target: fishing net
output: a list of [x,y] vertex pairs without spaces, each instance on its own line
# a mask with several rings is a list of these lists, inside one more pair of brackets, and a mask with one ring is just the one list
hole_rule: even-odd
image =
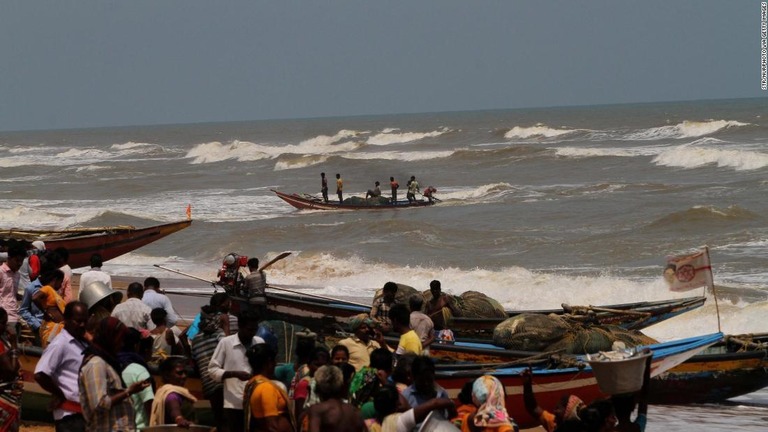
[[627,330],[617,326],[609,325],[586,325],[582,323],[565,319],[557,315],[523,314],[505,320],[496,327],[493,334],[493,344],[510,349],[530,351],[561,351],[568,354],[578,354],[595,353],[599,351],[612,351],[614,342],[623,342],[626,347],[656,343],[657,341],[637,331]]
[[343,200],[343,205],[366,206],[378,206],[391,205],[391,202],[389,198],[381,197],[373,197],[366,199],[366,198],[354,196],[355,197],[350,197]]
[[480,292],[474,291],[468,291],[461,294],[460,308],[462,317],[475,318],[506,318],[507,314],[502,305],[494,299]]

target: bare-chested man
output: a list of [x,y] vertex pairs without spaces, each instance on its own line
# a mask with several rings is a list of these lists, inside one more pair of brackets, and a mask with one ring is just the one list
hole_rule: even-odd
[[430,281],[430,291],[432,295],[432,299],[426,304],[426,313],[432,320],[436,329],[440,330],[445,328],[445,318],[443,313],[443,309],[446,308],[455,316],[459,316],[461,314],[447,295],[442,293],[441,288],[441,283],[437,280]]
[[307,412],[310,432],[317,432],[333,430],[339,432],[365,432],[367,429],[358,409],[350,404],[342,402],[346,392],[342,371],[334,365],[327,365],[319,368],[315,373],[316,386],[315,390],[320,398],[321,402],[310,407]]

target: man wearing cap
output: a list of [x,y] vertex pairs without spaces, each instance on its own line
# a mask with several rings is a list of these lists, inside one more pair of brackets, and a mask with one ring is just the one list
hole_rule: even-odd
[[85,272],[81,275],[79,284],[80,288],[80,292],[89,285],[94,282],[101,282],[108,286],[112,290],[112,285],[111,276],[103,271],[102,270],[103,261],[101,255],[95,252],[90,258],[91,269]]
[[[354,334],[350,337],[342,340],[337,344],[347,347],[349,354],[349,364],[353,366],[358,372],[361,368],[370,365],[370,353],[374,350],[386,345],[381,332],[375,329],[375,322],[365,314],[361,314],[351,318],[349,322],[349,330]],[[376,340],[372,340],[372,336],[375,336]]]
[[[8,313],[8,320],[7,331],[13,336],[17,335],[17,331],[16,326],[19,321],[18,309],[18,304],[16,296],[19,282],[19,273],[18,271],[26,257],[26,253],[22,247],[18,246],[9,248],[7,261],[0,265],[0,306]],[[14,339],[11,343],[15,343]]]

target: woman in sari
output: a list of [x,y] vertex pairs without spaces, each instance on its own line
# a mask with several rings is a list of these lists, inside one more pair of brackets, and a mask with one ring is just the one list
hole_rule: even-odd
[[19,371],[20,367],[17,354],[10,341],[7,330],[8,316],[7,312],[0,306],[0,432],[14,432],[19,430],[22,389],[23,385],[19,375]]
[[174,424],[180,427],[187,428],[191,425],[194,418],[194,404],[197,400],[184,385],[187,377],[184,362],[178,358],[172,357],[164,360],[159,367],[161,375],[165,384],[157,390],[152,405],[150,421],[150,426],[169,424]]
[[66,304],[58,291],[60,290],[64,279],[64,272],[58,269],[54,269],[46,272],[40,276],[40,281],[43,285],[38,292],[34,294],[32,300],[43,313],[43,320],[39,331],[42,348],[46,348],[53,338],[56,337],[63,327],[64,323],[63,313]]
[[472,400],[477,409],[475,413],[468,412],[463,419],[461,428],[461,432],[516,432],[520,429],[509,415],[505,407],[505,398],[504,387],[498,379],[490,375],[485,375],[475,380],[472,389]]
[[256,344],[249,349],[246,354],[254,375],[247,383],[244,392],[244,401],[245,423],[248,431],[252,432],[259,431],[295,432],[294,419],[289,398],[284,388],[275,381],[274,373],[276,364],[276,352],[269,344]]

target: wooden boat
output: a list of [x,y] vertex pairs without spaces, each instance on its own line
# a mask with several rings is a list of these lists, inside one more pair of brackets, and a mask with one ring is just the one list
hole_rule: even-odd
[[725,336],[724,341],[717,344],[653,379],[651,383],[649,402],[656,404],[714,403],[753,392],[768,386],[768,333],[751,335]]
[[[534,390],[539,404],[545,407],[554,407],[561,397],[567,394],[575,394],[587,402],[602,396],[591,368],[580,357],[581,362],[576,366],[559,369],[548,369],[546,365],[536,364],[532,365]],[[452,398],[456,399],[465,382],[486,374],[491,374],[497,377],[505,387],[507,409],[521,427],[533,427],[538,423],[525,412],[522,396],[522,381],[521,374],[528,366],[522,363],[520,367],[488,368],[469,368],[441,369],[437,371],[437,382],[444,387]],[[702,350],[722,339],[722,332],[687,339],[648,346],[654,353],[651,376],[660,374],[678,365]],[[46,420],[50,418],[50,414],[44,411],[50,396],[34,381],[34,370],[42,352],[39,347],[28,347],[21,350],[20,360],[25,387],[23,403],[23,418],[28,419]],[[200,418],[210,419],[210,405],[202,397],[200,379],[191,375],[185,385],[192,393],[201,398],[195,405],[200,423],[209,424]],[[156,379],[159,383],[158,375],[154,373]]]
[[[282,320],[308,327],[318,331],[335,327],[345,329],[349,318],[357,314],[370,312],[370,306],[340,300],[336,300],[310,295],[304,295],[294,292],[290,295],[279,292],[270,292],[268,304],[269,319]],[[672,300],[630,303],[599,307],[604,311],[595,313],[591,318],[596,324],[613,324],[632,330],[641,329],[699,307],[705,302],[705,297],[698,296]],[[489,340],[493,330],[503,319],[454,318],[450,328],[458,335]],[[564,309],[554,310],[506,311],[509,317],[524,313],[565,314]],[[285,290],[278,286],[272,285],[275,290]],[[604,312],[611,309],[616,312]]]
[[90,258],[92,254],[99,253],[105,261],[112,259],[142,247],[190,226],[192,219],[143,228],[136,228],[132,226],[121,226],[65,229],[66,230],[34,230],[8,229],[0,230],[0,238],[31,241],[40,240],[44,241],[48,250],[52,250],[61,247],[67,248],[70,255],[69,264],[72,268],[90,266]]
[[330,200],[326,203],[322,199],[312,195],[306,194],[288,194],[271,189],[278,197],[295,208],[302,210],[387,210],[407,208],[414,208],[431,206],[435,203],[427,200],[419,200],[414,202],[410,202],[406,200],[398,200],[395,204],[385,205],[361,204],[362,205],[346,204],[341,204],[336,200]]
[[[562,369],[551,369],[538,365],[533,366],[533,388],[538,404],[548,409],[553,409],[564,395],[575,395],[588,402],[602,396],[591,368],[586,364]],[[525,409],[523,394],[522,373],[527,366],[508,368],[464,370],[449,371],[437,370],[437,382],[447,390],[451,398],[456,398],[466,382],[486,374],[491,374],[500,380],[505,388],[507,410],[521,428],[538,426],[538,421],[529,416]],[[678,365],[708,347],[723,339],[722,332],[713,334],[648,346],[653,352],[651,376],[656,376]]]

